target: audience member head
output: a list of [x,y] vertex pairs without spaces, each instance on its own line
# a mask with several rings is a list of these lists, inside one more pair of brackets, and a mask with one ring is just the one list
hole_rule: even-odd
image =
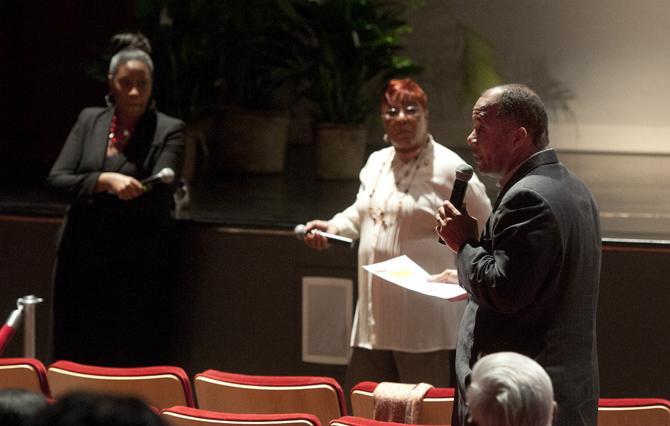
[[47,401],[44,395],[20,389],[2,389],[0,392],[0,425],[5,426],[16,426],[29,424],[33,417],[47,406]]
[[501,352],[485,356],[478,360],[473,369],[471,377],[471,382],[466,393],[466,398],[470,413],[470,421],[476,426],[551,426],[556,408],[551,380],[545,370],[534,360],[521,354],[510,352]]
[[165,426],[165,424],[156,413],[140,400],[130,397],[124,397],[82,392],[75,392],[60,399],[41,413],[31,425],[36,426]]

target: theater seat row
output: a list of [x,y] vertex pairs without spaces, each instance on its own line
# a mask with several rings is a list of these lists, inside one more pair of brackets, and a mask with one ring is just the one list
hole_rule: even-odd
[[[189,378],[182,368],[173,366],[160,366],[129,368],[120,368],[85,365],[62,360],[45,367],[39,360],[28,358],[0,358],[0,388],[21,388],[36,392],[41,392],[50,398],[57,399],[72,391],[83,390],[138,397],[157,410],[162,410],[174,406],[197,407]],[[229,373],[213,370],[208,370],[195,375],[193,383],[198,408],[220,412],[268,414],[287,413],[307,413],[316,416],[322,425],[347,413],[343,392],[337,381],[328,377],[298,376],[255,376]]]
[[[373,418],[373,393],[378,383],[364,381],[353,388],[351,395],[352,410],[355,417],[347,415],[343,392],[336,380],[327,377],[307,376],[254,376],[207,370],[194,376],[195,397],[188,377],[182,368],[171,366],[128,368],[116,368],[84,365],[68,361],[57,361],[46,368],[39,360],[28,358],[0,358],[0,388],[21,388],[41,393],[56,399],[74,390],[88,390],[139,397],[168,416],[173,416],[172,424],[181,425],[200,424],[188,422],[202,415],[212,423],[236,423],[231,419],[236,418],[243,424],[280,421],[301,426],[319,425],[344,426],[380,426],[363,420]],[[670,426],[670,401],[663,399],[619,398],[615,399],[600,399],[598,426]],[[452,388],[432,388],[422,399],[418,424],[450,424],[454,393]],[[271,414],[286,414],[293,420],[262,417]]]

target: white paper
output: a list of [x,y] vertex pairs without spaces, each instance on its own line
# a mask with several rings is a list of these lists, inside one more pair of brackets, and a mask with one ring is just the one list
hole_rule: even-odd
[[428,279],[430,275],[422,268],[408,257],[405,255],[404,255],[381,262],[362,266],[368,271],[389,282],[414,291],[431,296],[449,300],[463,300],[467,292],[456,283],[430,282]]

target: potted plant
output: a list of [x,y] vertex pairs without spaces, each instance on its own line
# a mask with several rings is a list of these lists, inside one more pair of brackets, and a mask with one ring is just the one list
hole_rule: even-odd
[[218,47],[221,34],[220,18],[222,11],[222,3],[214,0],[136,0],[135,5],[135,26],[150,39],[153,50],[152,58],[155,64],[155,80],[154,97],[159,109],[169,114],[183,119],[187,124],[185,132],[185,155],[183,175],[188,181],[196,181],[196,176],[205,174],[204,170],[197,170],[203,163],[202,159],[207,152],[206,136],[208,132],[218,99],[217,82],[219,78],[219,69],[220,57]]
[[288,127],[287,105],[293,92],[289,87],[294,80],[296,63],[290,51],[295,45],[289,23],[296,16],[292,0],[137,0],[136,15],[140,29],[147,34],[155,46],[154,58],[157,63],[157,79],[162,85],[157,91],[159,104],[168,106],[165,111],[199,124],[191,133],[201,140],[209,165],[221,172],[274,173],[284,169],[284,156]]
[[222,106],[212,133],[211,155],[220,170],[226,172],[273,173],[283,171],[289,123],[288,107],[296,97],[299,71],[302,64],[296,50],[301,44],[295,29],[297,15],[292,0],[233,0],[225,2],[221,23],[223,31],[220,48],[221,65],[219,85]]
[[365,120],[372,107],[376,105],[381,88],[388,78],[416,73],[421,69],[409,59],[400,54],[403,48],[402,37],[411,30],[404,17],[407,11],[419,2],[403,0],[309,0],[298,9],[307,25],[307,51],[305,55],[310,65],[307,70],[309,85],[306,94],[317,106],[316,152],[317,174],[320,178],[339,179],[355,178],[363,164],[366,139]]

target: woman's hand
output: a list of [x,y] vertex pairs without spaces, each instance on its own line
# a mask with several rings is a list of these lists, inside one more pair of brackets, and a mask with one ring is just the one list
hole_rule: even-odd
[[317,250],[323,250],[329,248],[330,246],[326,237],[315,233],[309,232],[315,229],[332,234],[338,234],[338,229],[329,222],[321,220],[314,220],[306,223],[304,240],[306,245],[311,248]]
[[104,172],[100,174],[96,188],[100,192],[107,191],[115,195],[120,199],[125,201],[137,198],[145,192],[144,187],[141,182],[134,178],[123,174],[111,172]]

